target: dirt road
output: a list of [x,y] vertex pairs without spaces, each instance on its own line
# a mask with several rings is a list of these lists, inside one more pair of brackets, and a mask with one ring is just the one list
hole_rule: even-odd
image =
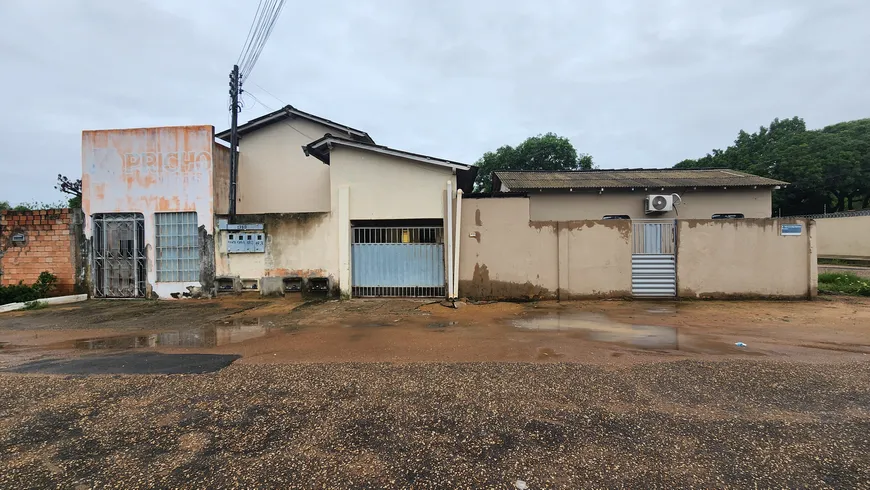
[[128,302],[96,301],[54,309],[15,313],[0,318],[0,342],[5,342],[0,359],[0,368],[47,357],[86,355],[123,349],[132,349],[171,353],[197,353],[242,355],[238,363],[389,362],[572,362],[620,364],[682,359],[715,360],[738,358],[816,362],[864,361],[870,353],[870,299],[844,299],[809,302],[675,302],[615,301],[474,304],[456,310],[412,300],[354,300],[301,306],[301,299],[288,299],[272,301],[239,299],[215,301],[162,302]]

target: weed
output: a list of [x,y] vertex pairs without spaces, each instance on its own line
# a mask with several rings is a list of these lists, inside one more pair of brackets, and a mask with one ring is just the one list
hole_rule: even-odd
[[833,272],[819,274],[819,284],[818,288],[820,292],[831,294],[842,294],[858,296],[870,296],[870,279],[863,278],[851,273],[838,273]]

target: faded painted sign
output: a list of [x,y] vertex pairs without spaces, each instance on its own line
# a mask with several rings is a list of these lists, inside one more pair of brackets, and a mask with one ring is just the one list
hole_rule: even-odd
[[209,126],[189,126],[83,132],[82,147],[83,171],[83,208],[86,214],[124,212],[142,212],[147,217],[156,212],[195,211],[202,214],[199,224],[211,231],[212,197],[212,166],[213,128]]

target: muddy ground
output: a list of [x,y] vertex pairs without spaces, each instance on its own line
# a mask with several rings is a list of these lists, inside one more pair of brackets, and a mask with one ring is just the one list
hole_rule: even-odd
[[[530,488],[743,488],[747,487],[870,488],[870,300],[838,299],[807,302],[642,302],[620,301],[472,305],[455,310],[424,302],[399,300],[304,303],[298,298],[270,301],[234,298],[220,301],[148,302],[97,301],[0,316],[0,458],[0,488],[151,488],[155,487],[386,488],[516,488],[519,479]],[[157,358],[176,355],[241,357],[225,369],[197,375],[51,375],[8,372],[41,363],[56,366],[134,356]]]

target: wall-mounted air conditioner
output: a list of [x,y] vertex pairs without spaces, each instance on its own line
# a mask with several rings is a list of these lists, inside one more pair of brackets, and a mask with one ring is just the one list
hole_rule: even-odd
[[674,210],[675,200],[678,205],[681,198],[676,194],[672,194],[670,195],[649,195],[645,200],[645,214],[662,213]]

